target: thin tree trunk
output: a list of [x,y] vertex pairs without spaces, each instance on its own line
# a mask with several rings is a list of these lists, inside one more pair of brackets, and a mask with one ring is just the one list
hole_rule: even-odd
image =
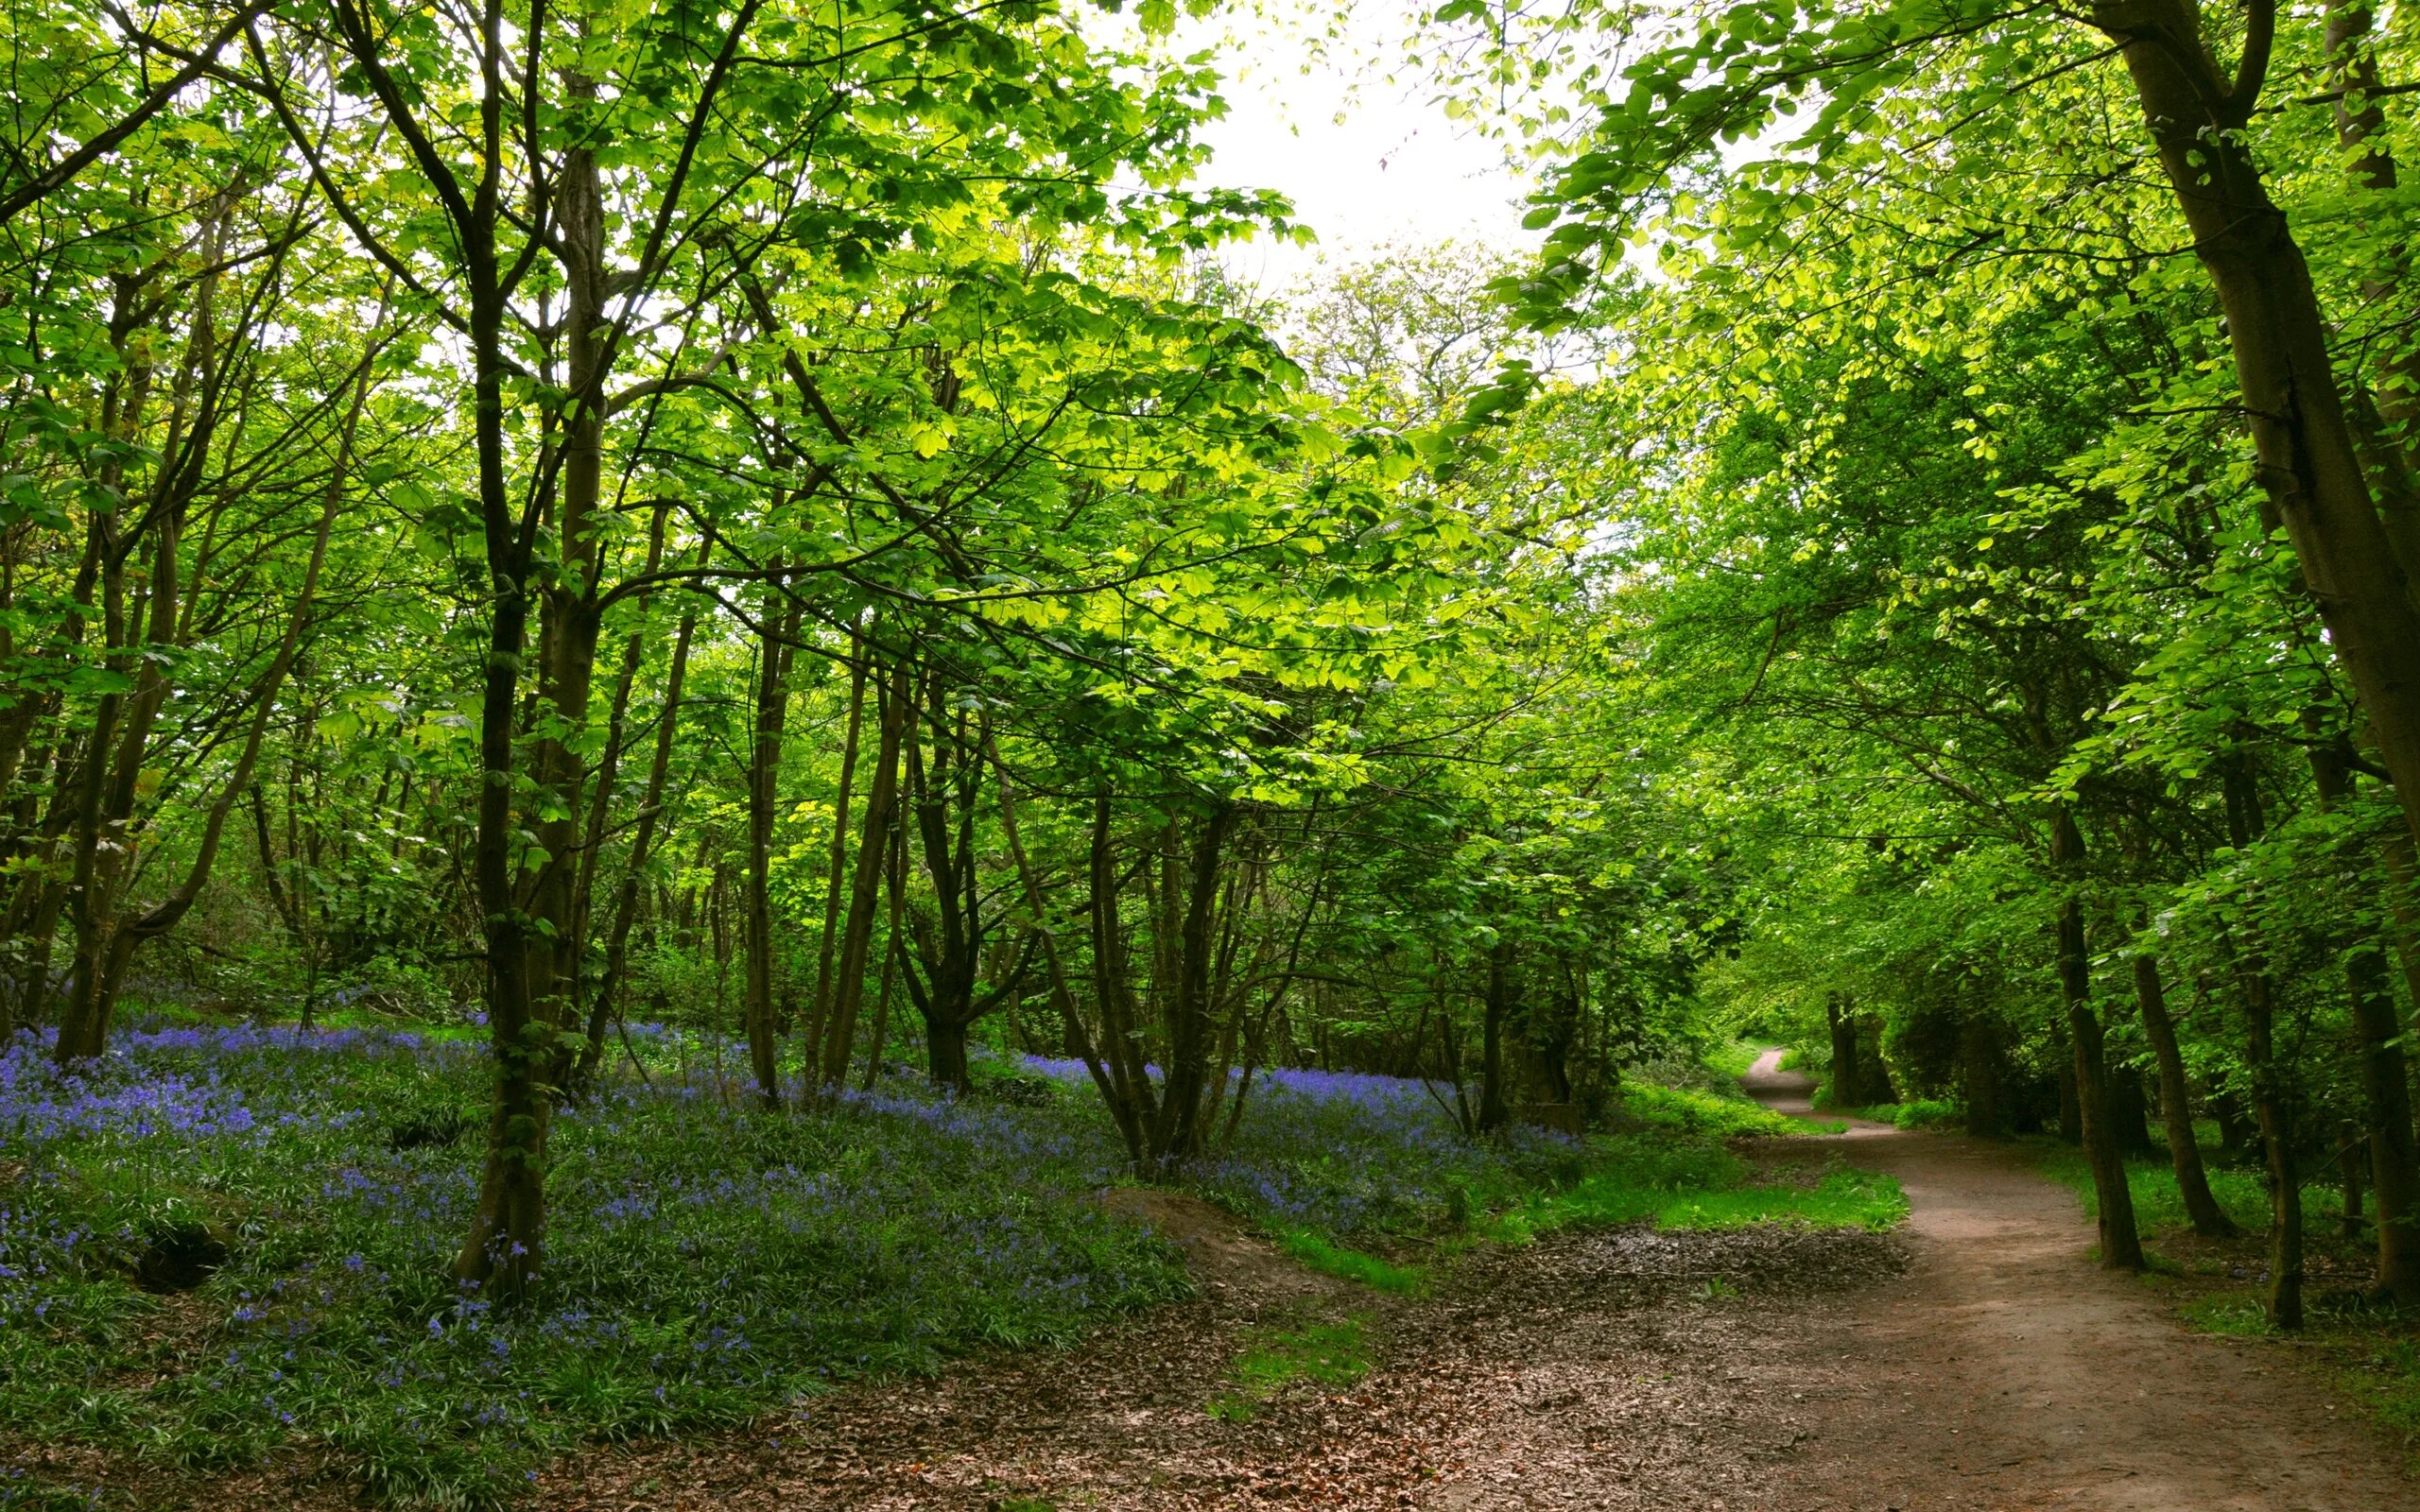
[[[680,621],[666,672],[648,777],[615,902],[601,972],[591,1001],[579,1059],[567,1084],[576,1095],[593,1086],[602,1063],[606,1026],[616,1018],[618,995],[627,972],[629,944],[656,836],[663,828],[662,813],[682,708],[686,667],[699,618],[693,609]],[[706,565],[711,541],[700,544],[699,566]]]
[[890,1010],[905,942],[902,928],[905,885],[905,846],[893,843],[890,865],[888,936],[862,1088],[871,1092],[877,1082],[888,1038]]
[[836,1087],[843,1083],[851,1061],[874,917],[882,885],[889,831],[891,826],[906,721],[911,717],[909,669],[904,661],[892,671],[890,688],[880,702],[878,749],[856,864],[851,899],[837,972],[834,1007],[826,1028],[822,1057],[822,1085]]
[[[1004,839],[1014,863],[1045,956],[1051,994],[1070,1047],[1082,1061],[1111,1112],[1129,1149],[1130,1160],[1139,1171],[1145,1160],[1140,1128],[1111,1071],[1098,1052],[1080,1017],[1035,871],[1021,842],[1008,771],[987,729],[983,734],[985,749],[995,774]],[[1106,829],[1104,802],[1102,828]]]
[[[2304,1228],[2299,1170],[2293,1144],[2293,1123],[2285,1079],[2274,1047],[2275,1009],[2273,989],[2263,963],[2256,956],[2234,961],[2243,996],[2247,1026],[2247,1065],[2252,1079],[2256,1113],[2268,1167],[2271,1205],[2271,1290],[2267,1311],[2273,1328],[2297,1330],[2303,1323]],[[2257,797],[2239,753],[2231,753],[2221,765],[2222,790],[2230,839],[2238,851],[2245,850],[2264,827]],[[2228,933],[2220,933],[2221,947],[2231,956],[2236,954]]]
[[761,645],[749,777],[749,869],[747,881],[747,967],[743,1013],[752,1069],[764,1108],[777,1111],[783,1104],[778,1069],[778,1049],[783,1028],[775,1021],[772,919],[769,893],[770,852],[778,800],[778,784],[788,700],[787,667],[803,615],[803,604],[791,596],[773,634],[766,637]]
[[[2370,1295],[2379,1301],[2420,1300],[2420,1150],[2415,1144],[2410,1070],[2402,1044],[2403,1027],[2379,932],[2356,913],[2356,936],[2343,958],[2364,1098],[2377,1223],[2377,1262]],[[2309,762],[2322,807],[2331,809],[2351,796],[2352,776],[2331,749],[2314,745]]]
[[836,800],[814,991],[804,1034],[807,1068],[804,1077],[810,1084],[818,1080],[823,1031],[831,1009],[833,976],[848,849],[848,828],[860,740],[868,662],[863,635],[852,630],[849,704]]
[[1509,1120],[1510,1111],[1505,1093],[1506,1074],[1504,1046],[1505,1026],[1512,1008],[1511,969],[1513,946],[1501,935],[1488,953],[1486,987],[1482,1005],[1482,1083],[1477,1127],[1483,1134],[1502,1128]]
[[2145,1264],[2123,1160],[2114,1136],[2102,1024],[2092,1005],[2085,931],[2076,874],[2083,859],[2083,836],[2071,814],[2063,805],[2052,812],[2052,862],[2066,890],[2057,911],[2058,967],[2077,1089],[2082,1142],[2092,1174],[2098,1201],[2101,1263],[2106,1267],[2141,1270]]
[[2185,1208],[2195,1232],[2205,1237],[2232,1237],[2241,1232],[2211,1194],[2193,1126],[2188,1084],[2172,1020],[2169,1012],[2156,956],[2145,952],[2133,956],[2132,971],[2138,1005],[2160,1080],[2160,1103],[2169,1153]]
[[1965,1128],[1970,1137],[1996,1138],[2004,1133],[2004,1119],[2000,1105],[2002,1050],[1997,1021],[1980,1012],[1969,1012],[1962,1022],[1961,1053],[1963,1090],[1967,1108]]

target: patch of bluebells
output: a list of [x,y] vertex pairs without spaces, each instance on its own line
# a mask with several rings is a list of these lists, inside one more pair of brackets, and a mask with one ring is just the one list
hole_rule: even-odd
[[[747,1106],[743,1052],[706,1036],[632,1026],[651,1083],[622,1074],[554,1123],[545,1289],[539,1306],[499,1314],[446,1279],[474,1204],[488,1069],[483,1044],[405,1034],[134,1024],[99,1063],[61,1077],[31,1036],[0,1053],[0,1430],[112,1438],[212,1463],[310,1440],[349,1451],[389,1494],[474,1500],[579,1438],[733,1421],[866,1371],[921,1369],[977,1345],[1071,1339],[1104,1314],[1180,1294],[1186,1284],[1168,1246],[1089,1200],[1119,1163],[1106,1126],[1065,1111],[954,1102],[898,1081],[796,1115],[769,1119]],[[199,1339],[142,1325],[159,1305],[129,1283],[164,1215],[200,1218],[233,1240],[233,1259],[199,1293],[209,1321]],[[443,1113],[473,1125],[460,1140],[400,1139]]]
[[[1536,1186],[1567,1174],[1579,1147],[1566,1136],[1536,1127],[1515,1127],[1501,1141],[1478,1143],[1465,1139],[1447,1109],[1452,1089],[1409,1078],[1311,1069],[1277,1069],[1254,1073],[1234,1143],[1214,1136],[1212,1151],[1184,1172],[1184,1182],[1223,1204],[1273,1226],[1308,1228],[1338,1236],[1411,1228],[1451,1199],[1453,1193]],[[1089,1091],[1090,1074],[1080,1060],[1026,1057],[1019,1068]],[[1231,1074],[1229,1097],[1244,1091],[1239,1071]]]
[[[993,1061],[982,1071],[1041,1074],[1065,1087],[1040,1106],[948,1098],[908,1075],[780,1118],[752,1108],[744,1047],[691,1030],[632,1024],[644,1083],[619,1050],[604,1088],[554,1121],[544,1289],[537,1306],[500,1314],[447,1279],[476,1196],[479,1124],[489,1094],[487,1046],[443,1034],[133,1023],[96,1065],[61,1077],[32,1036],[0,1049],[0,1430],[114,1439],[215,1464],[302,1441],[335,1445],[390,1497],[480,1500],[580,1438],[732,1422],[865,1372],[921,1369],[977,1345],[1068,1340],[1108,1314],[1180,1294],[1186,1284],[1169,1247],[1090,1199],[1123,1175],[1123,1152],[1080,1062]],[[1394,1078],[1284,1070],[1256,1075],[1237,1138],[1185,1174],[1199,1191],[1267,1221],[1344,1233],[1403,1225],[1459,1188],[1507,1183],[1570,1152],[1549,1134],[1485,1147],[1466,1143],[1426,1087]],[[230,1236],[233,1258],[199,1293],[206,1321],[198,1336],[144,1324],[160,1305],[129,1283],[144,1246],[179,1214]],[[398,1137],[451,1121],[466,1130],[458,1140]]]

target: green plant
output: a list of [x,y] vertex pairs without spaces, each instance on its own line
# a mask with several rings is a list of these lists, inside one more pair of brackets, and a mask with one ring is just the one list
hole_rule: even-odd
[[1373,1359],[1365,1316],[1354,1314],[1339,1321],[1310,1324],[1295,1331],[1265,1330],[1253,1333],[1229,1374],[1236,1390],[1213,1400],[1206,1409],[1212,1416],[1234,1421],[1249,1420],[1258,1403],[1300,1382],[1333,1390],[1351,1384],[1368,1372]]
[[1358,1282],[1378,1291],[1400,1295],[1415,1293],[1426,1287],[1427,1276],[1421,1268],[1397,1265],[1374,1255],[1338,1246],[1310,1228],[1292,1228],[1280,1233],[1276,1242],[1282,1252],[1322,1273]]

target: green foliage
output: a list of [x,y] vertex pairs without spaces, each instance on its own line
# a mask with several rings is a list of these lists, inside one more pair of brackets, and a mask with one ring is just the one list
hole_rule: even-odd
[[1885,1175],[1856,1171],[1835,1161],[1810,1185],[1783,1180],[1752,1181],[1746,1163],[1712,1142],[1641,1136],[1606,1142],[1594,1170],[1567,1188],[1530,1197],[1475,1225],[1476,1231],[1497,1242],[1517,1243],[1564,1228],[1600,1228],[1645,1221],[1672,1228],[1723,1228],[1775,1222],[1820,1228],[1858,1227],[1880,1231],[1904,1220],[1909,1208],[1896,1181]]
[[1716,1074],[1735,1081],[1746,1074],[1766,1047],[1745,1040],[1733,1040],[1711,1044],[1703,1056],[1703,1063]]
[[1619,1104],[1628,1116],[1646,1125],[1680,1133],[1709,1135],[1720,1138],[1746,1136],[1791,1136],[1840,1132],[1840,1125],[1806,1121],[1774,1112],[1743,1097],[1728,1097],[1713,1092],[1634,1080],[1624,1085]]

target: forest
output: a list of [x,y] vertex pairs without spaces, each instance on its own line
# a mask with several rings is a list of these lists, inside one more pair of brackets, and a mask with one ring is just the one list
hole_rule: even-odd
[[[1448,0],[1442,6],[977,0],[7,0],[0,149],[0,1507],[1345,1507],[2031,1505],[2043,1485],[2166,1486],[2177,1505],[2420,1506],[2420,203],[2397,165],[2420,150],[2420,13],[2361,0]],[[1519,170],[1521,234],[1320,246],[1324,206],[1219,176],[1230,41],[1286,18],[1306,59],[1345,53]],[[1286,249],[1298,277],[1248,277],[1251,249]],[[1387,181],[1424,195],[1418,138]]]

